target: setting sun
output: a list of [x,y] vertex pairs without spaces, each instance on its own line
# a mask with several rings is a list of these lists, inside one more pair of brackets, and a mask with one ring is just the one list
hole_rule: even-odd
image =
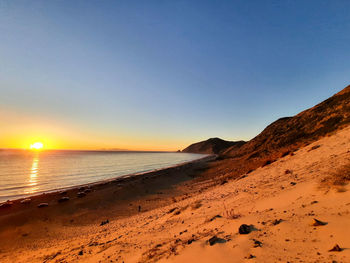
[[30,149],[39,150],[43,148],[43,143],[39,142],[36,142],[30,145]]

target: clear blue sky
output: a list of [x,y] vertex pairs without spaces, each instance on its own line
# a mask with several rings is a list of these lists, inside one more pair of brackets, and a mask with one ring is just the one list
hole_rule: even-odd
[[[280,117],[293,115],[325,99],[349,84],[350,72],[350,1],[204,1],[0,1],[0,120],[3,138],[15,134],[19,137],[29,129],[32,134],[47,131],[47,136],[61,140],[60,145],[76,148],[87,146],[91,148],[110,147],[150,149],[170,149],[183,148],[186,144],[211,137],[219,137],[230,140],[249,139],[256,135],[268,124]],[[79,146],[74,146],[75,139],[80,137]],[[1,147],[7,146],[3,139]]]

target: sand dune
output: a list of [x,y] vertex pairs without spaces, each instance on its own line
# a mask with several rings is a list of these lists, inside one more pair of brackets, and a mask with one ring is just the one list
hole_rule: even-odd
[[[117,219],[109,218],[109,223],[103,225],[97,224],[89,224],[72,227],[68,224],[55,232],[47,232],[46,236],[26,244],[13,251],[1,248],[0,262],[164,262],[332,262],[350,262],[350,193],[346,185],[332,185],[323,179],[338,172],[341,167],[350,163],[350,126],[330,136],[326,137],[307,146],[264,167],[259,168],[245,177],[212,187],[208,187],[208,183],[203,183],[201,190],[197,194],[183,195],[182,200],[159,208],[124,218]],[[238,230],[241,224],[252,226],[250,234],[239,234]],[[26,225],[16,229],[18,235],[25,233]],[[342,251],[330,251],[337,243]],[[314,219],[322,221],[325,225],[314,225]],[[36,222],[45,229],[45,222]],[[101,213],[100,220],[108,219]],[[30,238],[30,234],[22,238]]]

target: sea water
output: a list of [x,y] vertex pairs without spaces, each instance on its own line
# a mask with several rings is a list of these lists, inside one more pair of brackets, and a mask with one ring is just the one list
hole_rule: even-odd
[[201,158],[205,156],[200,154],[165,152],[142,152],[88,151],[42,151],[38,152],[21,150],[0,150],[0,202],[24,197],[54,190],[116,178],[125,175],[150,171],[168,167]]

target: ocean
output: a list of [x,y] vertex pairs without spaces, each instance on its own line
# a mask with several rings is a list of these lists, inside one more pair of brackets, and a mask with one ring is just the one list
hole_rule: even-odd
[[50,191],[116,178],[125,175],[150,171],[168,167],[201,158],[205,156],[201,154],[180,153],[166,152],[142,152],[88,151],[42,151],[38,152],[21,150],[0,150],[0,202],[11,200]]

